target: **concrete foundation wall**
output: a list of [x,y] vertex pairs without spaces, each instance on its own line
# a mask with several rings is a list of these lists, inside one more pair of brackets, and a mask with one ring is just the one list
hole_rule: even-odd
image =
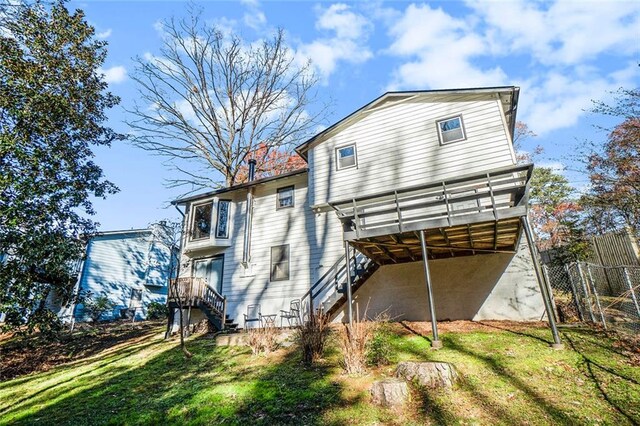
[[[488,254],[429,261],[430,271],[432,279],[437,320],[485,320],[489,319],[504,320],[539,320],[544,314],[544,305],[535,274],[529,249],[522,239],[517,254]],[[422,261],[395,265],[382,266],[355,294],[354,301],[362,318],[365,312],[371,318],[386,310],[394,320],[429,321],[428,301]],[[344,316],[344,309],[335,319],[340,321]]]

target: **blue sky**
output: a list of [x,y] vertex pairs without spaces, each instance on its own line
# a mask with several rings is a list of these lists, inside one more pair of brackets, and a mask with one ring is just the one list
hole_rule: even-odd
[[[285,29],[288,46],[297,57],[310,57],[320,80],[319,101],[332,101],[327,126],[389,90],[438,89],[506,85],[519,85],[521,89],[518,119],[527,123],[538,136],[529,140],[523,147],[528,150],[540,144],[546,152],[536,160],[541,165],[567,166],[566,174],[576,187],[583,189],[587,182],[585,175],[570,170],[581,168],[575,158],[585,146],[585,141],[603,141],[607,135],[595,129],[594,124],[610,126],[616,123],[588,113],[592,99],[610,99],[609,92],[621,87],[632,88],[640,86],[640,1],[564,1],[550,2],[528,1],[456,2],[349,2],[343,3],[245,0],[240,2],[200,2],[204,18],[211,23],[240,34],[247,42],[270,36],[277,27]],[[113,93],[122,97],[122,106],[109,111],[110,126],[127,134],[124,109],[136,98],[135,85],[129,76],[134,72],[133,57],[158,53],[163,37],[157,25],[162,19],[186,16],[187,2],[73,1],[68,7],[83,9],[98,35],[109,43],[107,60],[102,69]],[[164,188],[163,181],[172,176],[160,159],[125,143],[96,150],[96,162],[102,166],[107,176],[121,191],[105,200],[95,200],[96,216],[102,230],[137,228],[159,219],[179,217],[168,202],[180,195],[181,190]]]

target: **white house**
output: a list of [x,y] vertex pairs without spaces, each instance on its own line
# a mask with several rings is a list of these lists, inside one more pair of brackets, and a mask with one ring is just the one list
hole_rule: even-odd
[[[300,145],[296,150],[309,163],[306,169],[177,200],[175,204],[185,209],[179,303],[192,307],[192,321],[202,317],[197,311],[211,318],[227,316],[241,325],[250,305],[259,304],[262,315],[279,315],[295,299],[301,299],[303,311],[322,308],[337,321],[350,319],[356,314],[372,316],[387,309],[393,318],[408,320],[452,319],[490,319],[539,320],[551,302],[544,279],[536,274],[536,260],[524,235],[531,230],[526,219],[528,187],[533,165],[517,165],[512,142],[520,88],[508,87],[387,93]],[[433,344],[439,344],[435,320]],[[560,342],[551,316],[555,339]],[[177,298],[169,298],[177,308]]]

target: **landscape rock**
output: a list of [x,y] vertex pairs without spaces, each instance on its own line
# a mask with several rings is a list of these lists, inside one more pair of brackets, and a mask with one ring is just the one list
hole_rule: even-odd
[[457,381],[459,377],[453,365],[448,363],[440,362],[400,362],[396,370],[396,376],[411,382],[415,381],[418,385],[432,389],[441,388],[451,388]]
[[374,403],[382,406],[391,407],[402,405],[407,399],[409,394],[406,382],[398,379],[386,379],[386,380],[374,382],[371,389],[372,398]]

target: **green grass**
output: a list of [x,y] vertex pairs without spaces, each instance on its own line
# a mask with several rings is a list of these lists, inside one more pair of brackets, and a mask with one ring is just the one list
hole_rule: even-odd
[[549,330],[532,327],[509,331],[489,328],[468,332],[442,332],[444,350],[430,351],[428,339],[394,324],[391,342],[394,362],[405,360],[435,360],[453,363],[463,378],[462,382],[452,391],[429,392],[413,387],[411,403],[399,411],[371,406],[368,390],[372,381],[393,374],[394,365],[380,368],[363,377],[342,376],[338,365],[339,353],[332,344],[323,363],[315,368],[304,368],[295,349],[283,349],[269,356],[253,357],[248,348],[216,347],[213,339],[195,338],[187,342],[194,358],[185,361],[175,341],[162,341],[160,333],[148,334],[97,354],[42,372],[20,377],[0,383],[0,424],[53,424],[57,425],[108,424],[465,424],[631,424],[640,422],[640,368],[631,364],[628,355],[611,339],[588,330],[568,329],[562,332],[567,348],[560,352],[548,347]]

